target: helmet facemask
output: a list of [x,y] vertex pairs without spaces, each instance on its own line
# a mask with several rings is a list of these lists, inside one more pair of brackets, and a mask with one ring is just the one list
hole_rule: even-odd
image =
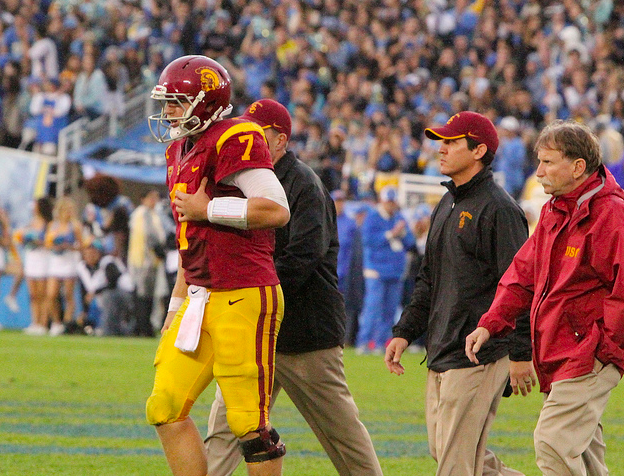
[[[193,112],[201,105],[206,94],[202,89],[194,99],[190,96],[184,93],[168,93],[166,86],[156,85],[152,90],[150,98],[157,100],[161,103],[161,112],[148,116],[148,122],[151,133],[158,142],[164,143],[200,133],[206,130],[215,121],[231,113],[232,109],[232,104],[228,105],[225,109],[221,106],[217,108],[211,117],[203,121]],[[167,103],[173,102],[184,110],[184,115],[176,117],[168,117],[166,111]],[[210,110],[212,103],[205,106],[203,110]],[[175,127],[170,126],[172,122],[176,123]]]

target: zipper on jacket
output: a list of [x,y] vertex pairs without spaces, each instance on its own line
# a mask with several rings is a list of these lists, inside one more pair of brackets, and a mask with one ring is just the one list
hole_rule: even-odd
[[550,280],[548,275],[545,283],[538,303],[535,309],[534,317],[535,316],[534,322],[535,320],[534,325],[532,329],[530,329],[531,338],[533,349],[536,349],[534,331],[537,327],[537,322],[539,314],[539,310],[548,293],[549,280]]

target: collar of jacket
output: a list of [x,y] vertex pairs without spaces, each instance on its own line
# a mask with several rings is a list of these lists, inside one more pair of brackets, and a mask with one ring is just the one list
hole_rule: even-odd
[[281,182],[285,176],[287,172],[295,163],[297,159],[295,155],[291,150],[287,150],[285,154],[274,165],[274,171],[279,181]]
[[580,209],[583,203],[587,202],[590,198],[599,192],[605,186],[605,178],[602,167],[588,177],[580,186],[568,193],[560,196],[553,197],[551,200],[551,207],[571,214],[576,210]]
[[488,165],[482,169],[476,174],[472,178],[471,180],[466,183],[459,186],[459,187],[451,180],[440,183],[445,186],[453,196],[456,199],[461,198],[467,195],[470,191],[476,187],[481,183],[486,180],[492,179],[493,175],[492,171],[491,166]]

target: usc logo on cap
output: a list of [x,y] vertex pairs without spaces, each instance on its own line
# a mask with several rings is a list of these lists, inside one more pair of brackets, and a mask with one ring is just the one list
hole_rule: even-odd
[[461,230],[465,225],[465,219],[467,218],[471,221],[473,217],[472,216],[469,212],[465,211],[462,211],[460,214],[459,227]]
[[200,67],[195,70],[196,73],[200,74],[202,90],[207,92],[212,90],[216,90],[220,84],[219,78],[216,72],[211,69],[207,67]]
[[255,113],[257,108],[262,106],[263,105],[258,102],[257,101],[253,103],[252,104],[249,108],[248,111],[249,114],[253,114]]
[[446,124],[448,125],[452,123],[453,122],[455,118],[459,117],[461,115],[458,113],[450,117]]

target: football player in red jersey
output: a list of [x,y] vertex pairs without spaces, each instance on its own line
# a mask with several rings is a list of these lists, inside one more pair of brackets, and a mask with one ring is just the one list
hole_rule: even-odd
[[[289,209],[284,190],[273,172],[270,154],[262,127],[240,118],[223,119],[230,111],[230,76],[220,64],[204,56],[184,56],[173,61],[165,68],[151,97],[162,102],[162,111],[149,117],[150,129],[158,141],[171,143],[167,150],[167,180],[177,227],[177,239],[180,258],[178,274],[155,360],[156,373],[153,391],[147,402],[147,420],[156,427],[170,467],[175,476],[203,476],[208,473],[202,438],[189,416],[190,408],[212,379],[216,378],[223,392],[229,425],[239,440],[250,475],[280,475],[285,448],[277,432],[269,423],[268,410],[273,383],[275,343],[283,313],[283,297],[273,262],[274,228],[288,223]],[[197,216],[185,216],[173,203],[177,192],[195,193],[201,186],[211,198],[207,208]]]
[[[275,265],[284,291],[285,305],[284,318],[276,346],[276,369],[272,401],[283,388],[315,434],[340,476],[381,476],[382,472],[368,431],[359,419],[359,412],[347,384],[344,372],[342,344],[345,330],[345,313],[343,299],[337,287],[336,257],[338,250],[338,242],[335,207],[331,197],[313,170],[298,159],[288,147],[291,130],[291,116],[284,106],[271,99],[262,99],[251,104],[242,116],[260,125],[265,131],[277,176],[284,188],[290,205],[291,219],[287,225],[276,230]],[[232,476],[241,460],[236,441],[227,424],[226,411],[221,391],[217,390],[209,419],[206,447],[210,476]],[[210,199],[201,189],[193,195],[177,192],[175,202],[178,209],[188,214],[202,213]]]

